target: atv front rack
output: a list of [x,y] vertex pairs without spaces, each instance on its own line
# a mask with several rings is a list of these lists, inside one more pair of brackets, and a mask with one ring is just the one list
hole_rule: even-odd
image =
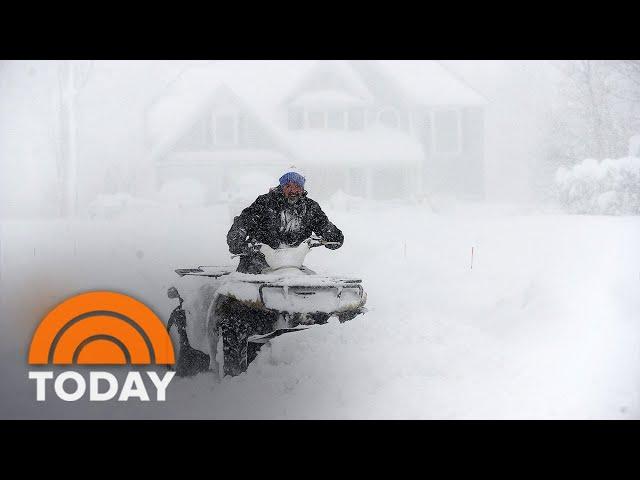
[[175,272],[181,277],[186,276],[184,275],[201,276],[214,278],[218,278],[229,274],[233,271],[233,267],[205,266],[200,266],[197,268],[186,268],[176,269]]
[[268,282],[258,286],[258,295],[260,303],[265,309],[277,311],[307,313],[318,312],[335,313],[359,309],[367,300],[359,280],[343,281],[336,284],[310,285],[303,282],[299,284],[286,282]]
[[282,290],[285,297],[289,295],[289,289],[294,290],[296,295],[304,296],[308,296],[316,294],[315,289],[335,289],[337,298],[340,298],[345,288],[356,288],[358,292],[358,296],[362,299],[364,292],[363,288],[360,284],[361,280],[349,280],[340,285],[328,286],[288,285],[284,285],[276,283],[266,283],[259,286],[259,294],[261,303],[265,305],[263,290],[266,288],[278,288]]

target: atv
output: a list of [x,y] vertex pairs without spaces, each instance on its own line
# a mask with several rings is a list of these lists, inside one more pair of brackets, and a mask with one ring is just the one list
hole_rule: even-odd
[[175,286],[168,289],[169,298],[179,298],[180,304],[173,310],[171,318],[179,319],[183,322],[169,322],[168,329],[174,324],[178,324],[180,337],[180,350],[176,367],[176,374],[192,375],[206,369],[206,361],[202,361],[202,355],[208,355],[208,369],[218,376],[219,366],[217,361],[219,340],[222,339],[223,374],[234,376],[245,371],[263,345],[279,335],[291,333],[306,329],[313,325],[326,323],[330,317],[336,316],[341,323],[352,319],[365,311],[366,294],[359,278],[318,274],[303,265],[303,261],[312,248],[331,244],[317,237],[310,237],[295,247],[283,246],[274,249],[265,244],[256,243],[251,246],[263,254],[268,265],[260,274],[248,274],[234,271],[233,267],[201,267],[174,270],[181,277],[199,277],[205,282],[216,282],[214,294],[207,301],[206,313],[192,318],[192,322],[204,322],[199,331],[206,333],[208,351],[194,349],[191,345],[185,328],[180,328],[186,321],[181,298]]

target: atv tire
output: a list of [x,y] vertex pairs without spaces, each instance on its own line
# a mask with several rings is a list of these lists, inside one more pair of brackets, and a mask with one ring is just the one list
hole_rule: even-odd
[[329,318],[330,318],[330,314],[325,313],[321,312],[317,312],[310,314],[310,315],[314,322],[314,324],[317,324],[322,325],[327,323]]
[[224,366],[223,364],[224,375],[236,376],[246,371],[248,366],[248,344],[249,330],[245,324],[239,322],[233,325],[227,324],[223,324],[221,330],[222,330],[223,348]]
[[224,362],[223,369],[224,375],[236,376],[246,371],[249,365],[256,357],[261,345],[249,344],[248,339],[251,335],[270,333],[278,317],[271,312],[258,311],[230,297],[222,298],[216,309],[219,320],[219,325],[223,342],[223,354]]
[[348,311],[337,314],[338,319],[340,323],[344,323],[351,320],[361,313],[361,311],[357,310],[355,311]]

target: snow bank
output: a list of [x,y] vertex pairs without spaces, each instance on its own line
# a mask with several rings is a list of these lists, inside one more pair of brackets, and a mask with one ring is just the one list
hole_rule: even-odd
[[560,202],[569,212],[581,214],[634,215],[640,214],[640,157],[626,157],[618,159],[607,159],[600,162],[593,159],[587,159],[569,169],[562,166],[556,173],[556,185],[558,189]]

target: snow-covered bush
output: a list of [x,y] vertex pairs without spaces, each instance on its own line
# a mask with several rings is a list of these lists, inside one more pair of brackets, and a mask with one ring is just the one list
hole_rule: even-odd
[[572,213],[585,214],[628,215],[640,215],[640,157],[625,157],[618,159],[607,159],[599,162],[590,158],[570,168],[562,167],[557,171],[555,179],[560,201],[565,208]]

